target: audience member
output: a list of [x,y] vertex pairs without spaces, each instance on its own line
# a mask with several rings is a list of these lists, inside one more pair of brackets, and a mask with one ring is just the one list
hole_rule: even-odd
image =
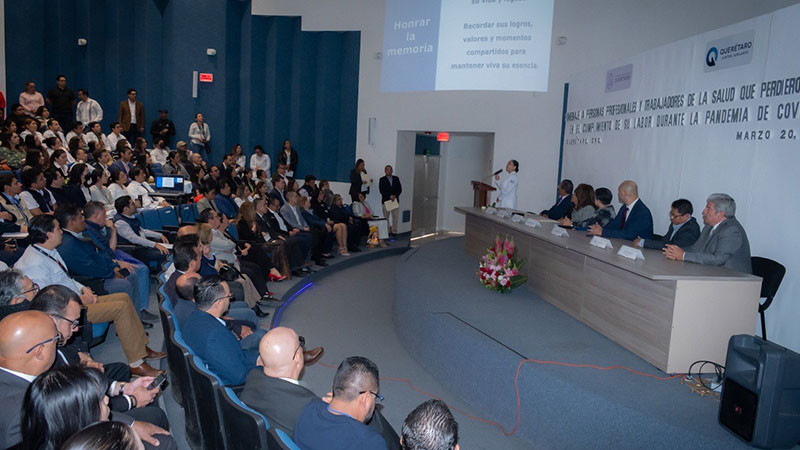
[[195,113],[195,121],[190,125],[188,135],[190,139],[190,144],[191,150],[195,153],[204,153],[209,154],[210,150],[211,132],[208,124],[204,122],[203,113]]
[[185,166],[181,163],[180,158],[180,153],[176,151],[171,151],[167,156],[167,162],[163,165],[162,169],[164,174],[171,175],[178,175],[183,176],[185,180],[190,181],[191,177]]
[[[159,109],[159,118],[157,119],[151,124],[150,132],[154,145],[159,139],[163,139],[164,145],[168,150],[170,145],[172,136],[175,136],[176,130],[174,123],[168,118],[168,109]],[[162,161],[158,163],[164,164]]]
[[721,193],[716,193],[709,196],[702,214],[703,220],[705,225],[700,236],[694,244],[685,249],[676,245],[666,244],[664,251],[665,256],[669,259],[679,260],[703,264],[719,266],[745,273],[752,273],[750,247],[746,232],[735,216],[736,208],[735,200],[727,194]]
[[29,210],[23,206],[19,196],[22,191],[22,185],[13,174],[0,174],[0,228],[4,233],[11,232],[26,231],[28,224],[33,217]]
[[352,202],[358,202],[358,194],[363,192],[365,195],[369,195],[369,190],[372,180],[368,175],[365,168],[365,163],[363,159],[358,159],[355,164],[355,166],[351,171],[349,177],[350,185],[349,192]]
[[589,234],[611,238],[616,238],[630,240],[632,241],[638,237],[645,239],[651,239],[653,230],[653,224],[651,212],[638,197],[638,187],[636,183],[630,180],[626,180],[619,185],[618,192],[618,198],[623,205],[620,211],[613,220],[606,225],[601,227],[598,223],[593,225],[589,228]]
[[431,399],[418,406],[405,418],[402,429],[402,450],[459,450],[458,437],[458,424],[446,404],[442,400]]
[[0,320],[13,313],[29,309],[30,303],[39,290],[39,286],[32,281],[19,270],[7,268],[0,272]]
[[[307,259],[313,243],[312,238],[309,234],[301,234],[299,229],[295,228],[290,229],[286,222],[279,212],[280,204],[279,199],[273,197],[265,204],[266,210],[262,215],[261,208],[255,208],[262,224],[272,238],[282,239],[285,242],[293,275],[299,275],[302,273],[310,273],[311,271],[307,266],[306,259]],[[296,267],[293,255],[297,255],[302,262],[300,267]]]
[[186,343],[207,365],[209,370],[218,375],[224,385],[236,385],[244,383],[247,373],[256,366],[257,350],[252,348],[247,350],[242,349],[238,343],[236,338],[226,327],[224,322],[221,318],[228,310],[232,296],[227,283],[217,277],[201,280],[194,288],[194,298],[198,309],[192,313],[186,322],[183,331],[183,336]]
[[40,168],[27,168],[22,171],[20,178],[25,189],[19,195],[21,201],[24,206],[30,213],[33,216],[44,214],[52,214],[56,202],[51,192],[45,188],[46,184],[46,179]]
[[370,235],[370,228],[377,227],[377,244],[381,247],[386,247],[385,240],[389,238],[388,231],[388,221],[384,218],[379,218],[375,216],[374,211],[369,204],[364,191],[357,194],[358,200],[352,203],[351,206],[353,215],[361,219],[362,227],[362,234]]
[[47,103],[50,107],[52,111],[52,117],[58,120],[62,125],[68,129],[72,128],[73,114],[73,109],[76,103],[76,98],[74,92],[67,85],[67,81],[65,75],[58,75],[56,78],[57,84],[48,91],[46,98]]
[[39,108],[45,105],[44,98],[41,93],[36,90],[36,84],[32,81],[28,81],[25,86],[25,90],[19,95],[19,104],[23,107],[24,111],[28,116],[33,117],[38,109]]
[[25,158],[27,152],[20,144],[20,139],[18,133],[9,131],[0,134],[0,158],[6,162],[11,170],[17,170],[23,167]]
[[573,205],[573,209],[569,217],[563,217],[558,220],[560,226],[572,226],[576,223],[583,223],[595,216],[597,207],[596,204],[595,192],[592,186],[584,183],[578,185],[572,194],[570,200]]
[[390,226],[390,231],[393,235],[397,233],[399,221],[399,207],[389,211],[386,209],[386,201],[395,201],[399,202],[399,197],[402,192],[402,187],[399,177],[393,175],[393,169],[391,165],[385,165],[385,175],[379,179],[379,190],[381,194],[381,199],[384,217],[391,221]]
[[664,236],[659,236],[654,234],[652,239],[643,239],[638,236],[633,245],[643,248],[663,250],[666,244],[675,245],[682,248],[687,248],[696,242],[700,235],[700,229],[695,218],[692,217],[693,211],[692,203],[688,200],[684,199],[679,199],[672,202],[669,214],[670,222],[667,232]]
[[286,176],[291,177],[296,177],[296,174],[298,166],[298,152],[293,148],[289,139],[286,139],[283,143],[278,155],[278,160],[279,164],[284,165],[286,172]]
[[129,196],[127,189],[127,185],[129,181],[128,177],[125,171],[121,170],[116,167],[110,168],[110,178],[112,182],[107,186],[114,202],[124,196]]
[[84,207],[86,203],[92,200],[90,189],[87,186],[87,177],[89,174],[89,168],[86,164],[80,163],[75,163],[70,170],[66,190],[67,199],[73,204],[80,208]]
[[85,124],[92,122],[101,122],[103,119],[103,110],[99,103],[95,99],[90,98],[88,90],[84,89],[78,89],[78,97],[79,101],[76,108],[76,120]]
[[311,256],[317,265],[322,266],[328,266],[324,259],[326,256],[330,258],[329,247],[326,251],[326,242],[331,243],[326,238],[327,232],[311,228],[303,216],[302,209],[298,204],[300,196],[294,191],[286,193],[286,202],[280,210],[280,214],[291,229],[298,230],[298,235],[302,236],[306,235],[310,237],[312,242],[311,246],[312,252]]
[[571,199],[571,195],[573,191],[573,184],[571,180],[565,179],[560,182],[557,189],[558,191],[558,198],[555,204],[550,209],[544,210],[540,213],[543,216],[554,220],[558,220],[569,215],[572,210],[573,206]]
[[[170,151],[166,146],[164,139],[160,137],[153,137],[153,149],[149,150],[149,153],[153,163],[162,165],[162,170],[166,175],[178,174],[173,172],[176,168],[173,166],[169,172],[164,167],[168,162]],[[176,157],[178,156],[177,152],[174,152]]]
[[100,122],[90,122],[87,126],[90,131],[86,134],[85,139],[87,142],[87,144],[94,142],[98,144],[102,148],[108,151],[112,151],[113,149],[109,141],[107,136],[102,133],[102,127]]
[[[133,164],[132,162],[133,154],[132,150],[128,146],[120,148],[119,141],[116,143],[111,143],[113,133],[109,136],[109,140],[113,148],[117,150],[119,157],[110,167],[112,170],[115,168],[125,173],[130,180],[131,176],[130,172],[133,168]],[[119,125],[116,126],[119,128]]]
[[236,218],[238,214],[238,207],[231,196],[232,194],[233,185],[228,178],[223,178],[218,185],[218,191],[214,199],[215,207],[216,205],[216,211],[225,216],[230,220]]
[[140,376],[154,376],[162,372],[151,367],[145,360],[163,359],[167,354],[161,352],[157,352],[147,347],[148,339],[130,298],[124,294],[116,294],[96,296],[92,290],[70,277],[63,259],[55,249],[62,243],[62,232],[56,219],[50,215],[41,215],[33,219],[29,231],[30,244],[14,267],[21,271],[39,286],[48,286],[52,284],[62,285],[78,293],[82,304],[87,308],[87,320],[97,323],[113,321],[122,346],[130,365],[132,374]]
[[35,119],[31,118],[24,119],[22,130],[19,134],[21,140],[26,141],[27,136],[31,135],[34,139],[34,147],[40,147],[43,145],[44,137],[40,131],[38,123]]
[[286,179],[282,177],[277,173],[272,179],[273,189],[270,193],[270,197],[279,200],[279,206],[283,207],[286,202],[285,193],[287,184]]
[[[143,228],[139,219],[133,216],[136,212],[136,204],[130,196],[126,195],[115,199],[115,208],[117,212],[113,219],[118,235],[118,243],[135,246],[130,252],[133,257],[147,265],[154,263],[160,266],[165,260],[169,252],[163,244],[169,244],[168,239],[161,233]],[[158,242],[149,239],[156,239]]]
[[98,202],[102,204],[106,210],[114,210],[114,197],[106,185],[109,181],[109,172],[100,169],[92,171],[89,177],[89,183],[88,183],[92,201]]
[[141,439],[131,426],[118,422],[109,422],[95,423],[86,427],[74,434],[62,445],[61,450],[142,450],[145,448]]
[[360,252],[359,245],[361,238],[361,233],[360,226],[355,221],[353,217],[344,207],[342,198],[338,193],[332,196],[332,202],[329,211],[329,218],[336,223],[342,223],[347,226],[348,234],[348,250],[351,252]]
[[250,167],[256,175],[258,170],[263,170],[266,176],[266,177],[270,177],[270,173],[271,163],[270,157],[264,151],[262,146],[259,144],[254,147],[254,152],[250,159]]
[[319,399],[314,399],[309,402],[297,420],[294,429],[293,438],[299,447],[307,450],[360,449],[388,449],[386,441],[375,429],[365,425],[373,416],[377,402],[384,400],[380,393],[378,367],[367,358],[355,356],[346,358],[339,366],[333,380],[333,390],[329,404]]
[[153,188],[147,183],[145,171],[140,166],[136,166],[131,169],[130,174],[131,179],[126,188],[127,194],[133,199],[139,201],[141,208],[152,209],[170,206],[163,197],[151,197],[155,192]]
[[56,346],[61,337],[56,328],[52,319],[46,314],[39,311],[21,311],[9,315],[0,321],[0,401],[5,407],[0,409],[0,448],[8,449],[22,440],[21,423],[23,402],[29,386],[37,377],[50,369],[56,357]]
[[127,98],[120,102],[118,117],[119,124],[121,125],[121,130],[129,142],[135,142],[135,139],[143,135],[145,127],[145,109],[141,101],[137,101],[137,91],[131,88],[126,91]]

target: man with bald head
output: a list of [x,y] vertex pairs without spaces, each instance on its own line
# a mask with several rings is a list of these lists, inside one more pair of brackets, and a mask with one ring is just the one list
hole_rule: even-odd
[[589,233],[596,236],[623,239],[632,241],[639,237],[643,239],[651,239],[653,232],[653,221],[651,212],[638,196],[638,186],[634,181],[626,180],[619,185],[618,192],[618,198],[623,205],[616,217],[605,226],[593,225],[589,228]]
[[9,315],[0,322],[0,402],[7,407],[0,409],[0,448],[9,448],[21,440],[20,428],[21,408],[26,390],[33,380],[52,366],[56,355],[56,346],[61,337],[52,319],[45,313],[38,311],[23,311]]

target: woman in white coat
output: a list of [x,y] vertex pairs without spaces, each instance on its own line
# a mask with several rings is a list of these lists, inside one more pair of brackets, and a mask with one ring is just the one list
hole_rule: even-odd
[[495,176],[495,184],[499,190],[497,198],[497,206],[507,208],[516,209],[517,203],[517,195],[518,179],[517,174],[519,165],[517,161],[512,159],[507,162],[506,169],[507,174],[501,182],[499,174]]

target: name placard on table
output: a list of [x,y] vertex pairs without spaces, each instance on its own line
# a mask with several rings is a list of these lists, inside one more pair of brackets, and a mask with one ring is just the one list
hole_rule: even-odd
[[542,228],[541,222],[537,220],[532,218],[528,218],[525,222],[525,225],[534,228]]
[[613,245],[609,239],[598,236],[594,236],[590,241],[590,245],[595,246],[601,248],[612,248],[613,250]]
[[567,231],[556,224],[557,225],[554,225],[551,231],[551,234],[561,237],[569,237],[569,235]]
[[645,260],[644,256],[641,250],[636,248],[631,247],[624,244],[617,253],[620,256],[634,260],[639,260],[637,259]]

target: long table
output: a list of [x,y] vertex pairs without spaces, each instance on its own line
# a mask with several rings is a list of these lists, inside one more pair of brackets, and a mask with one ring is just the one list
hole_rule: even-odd
[[568,230],[569,237],[556,237],[550,232],[556,224],[549,220],[537,229],[473,207],[455,207],[456,211],[466,215],[465,238],[466,251],[477,258],[493,245],[496,236],[514,236],[518,258],[527,260],[521,272],[528,277],[527,287],[544,299],[667,373],[684,373],[694,361],[707,360],[724,364],[729,337],[736,334],[755,334],[761,277],[717,267],[668,260],[657,250],[642,249],[645,260],[632,260],[616,254],[621,245],[633,245],[628,241],[612,239],[613,249],[591,246],[586,231]]

